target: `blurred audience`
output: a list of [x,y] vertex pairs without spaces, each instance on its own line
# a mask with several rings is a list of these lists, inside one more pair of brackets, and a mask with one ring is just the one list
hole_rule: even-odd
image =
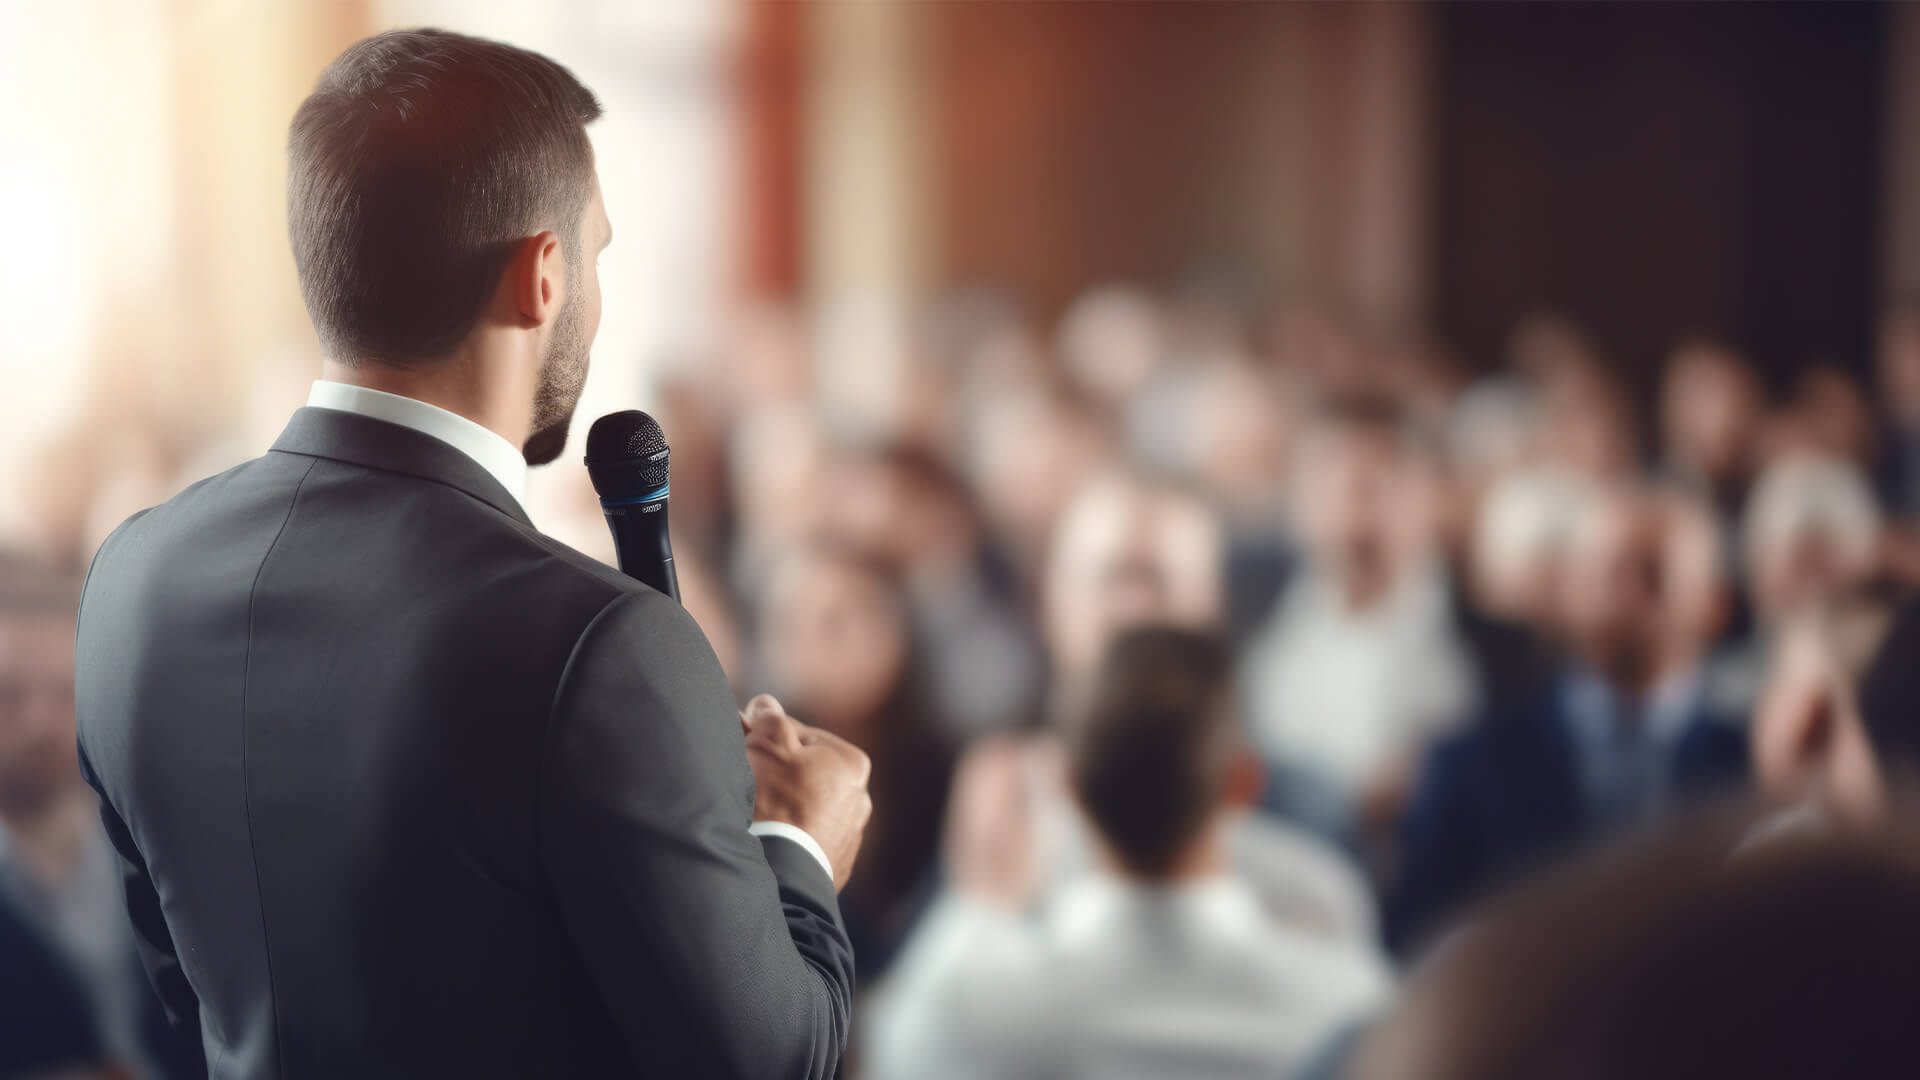
[[1285,1075],[1346,1024],[1382,1003],[1391,984],[1384,963],[1369,947],[1306,936],[1268,918],[1252,888],[1233,873],[1225,841],[1232,805],[1243,801],[1260,774],[1234,716],[1228,651],[1217,639],[1191,631],[1143,627],[1116,637],[1099,668],[1068,753],[1072,792],[1094,827],[1099,869],[1049,901],[1037,920],[1022,915],[1037,880],[1018,785],[962,785],[949,853],[953,890],[927,918],[889,982],[871,1001],[870,1073],[877,1077],[1032,1076],[1092,1078]]
[[97,799],[81,778],[75,749],[74,642],[79,583],[38,563],[0,557],[0,1076],[157,1077],[172,1080],[206,1075],[198,1044],[177,1037],[141,970],[120,886],[120,870],[101,825]]
[[[1413,326],[1377,326],[1304,294],[1259,309],[1250,279],[1228,267],[1170,290],[1100,284],[1046,323],[988,286],[954,290],[909,321],[884,415],[854,416],[814,357],[813,313],[779,301],[743,310],[725,338],[672,359],[645,405],[664,418],[676,444],[674,525],[685,604],[708,634],[742,698],[764,689],[873,754],[875,822],[844,902],[865,979],[886,973],[903,941],[918,941],[894,983],[935,985],[1015,1063],[1035,1022],[1057,1024],[1070,1057],[1043,1064],[1126,1075],[1112,1055],[1164,1044],[1183,1075],[1203,1071],[1190,1021],[1219,1008],[1223,1069],[1280,1069],[1386,992],[1371,949],[1412,950],[1472,900],[1618,831],[1653,826],[1682,802],[1753,777],[1774,824],[1865,827],[1888,818],[1920,756],[1920,615],[1909,595],[1920,579],[1920,306],[1886,311],[1875,357],[1794,357],[1762,374],[1738,342],[1678,340],[1652,385],[1634,384],[1584,327],[1549,311],[1520,320],[1502,357],[1456,356]],[[100,847],[61,725],[59,619],[8,590],[0,620],[0,992],[16,995],[0,1017],[0,1076],[18,1046],[165,1076],[171,1052],[147,1042],[110,970],[131,946],[95,863]],[[24,461],[0,510],[0,546],[29,548],[57,593],[111,523],[236,456],[284,420],[288,363],[261,375],[239,418],[96,415],[75,432],[128,431],[135,466],[108,469],[97,439],[70,433]],[[906,992],[872,1059],[891,1075],[932,1076],[984,1061],[948,1034],[919,1030]],[[534,516],[551,535],[605,559],[612,551],[583,471],[545,483]],[[1183,779],[1206,807],[1145,797],[1122,807],[1088,787],[1101,750],[1126,757],[1126,775]],[[1143,729],[1161,683],[1195,688],[1159,731]],[[1133,844],[1178,835],[1182,872],[1151,864]],[[1229,941],[1286,968],[1240,979]],[[1106,946],[1074,936],[1081,924],[1110,927]],[[1156,761],[1127,759],[1136,744],[1171,747]]]

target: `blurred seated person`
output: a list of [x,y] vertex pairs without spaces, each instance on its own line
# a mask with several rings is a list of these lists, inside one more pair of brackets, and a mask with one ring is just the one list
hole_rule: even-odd
[[883,562],[844,545],[816,541],[791,551],[774,563],[761,609],[759,641],[763,684],[799,718],[861,746],[876,765],[869,788],[875,809],[863,841],[860,863],[840,895],[842,913],[863,979],[881,974],[931,892],[953,755],[926,688],[922,665],[924,658],[897,575]]
[[1912,806],[1897,807],[1881,823],[1859,830],[1777,832],[1755,841],[1755,825],[1767,811],[1731,805],[1703,811],[1631,845],[1582,862],[1494,904],[1411,977],[1393,1016],[1369,1036],[1350,1075],[1361,1080],[1536,1080],[1557,1078],[1867,1080],[1913,1075],[1920,1053],[1920,831]]
[[1035,920],[1025,915],[1036,881],[1027,804],[1008,774],[977,773],[957,791],[948,849],[952,890],[928,916],[871,1004],[870,1074],[879,1078],[1008,1077],[1094,1078],[1284,1076],[1338,1030],[1385,1000],[1391,986],[1384,962],[1370,946],[1303,934],[1269,918],[1250,884],[1233,872],[1225,838],[1236,806],[1260,783],[1257,759],[1248,751],[1233,707],[1228,652],[1215,637],[1186,630],[1140,627],[1113,639],[1067,751],[1072,790],[1096,834],[1097,869],[1046,901]]
[[1866,476],[1848,462],[1826,455],[1797,450],[1771,462],[1756,481],[1742,524],[1740,540],[1752,622],[1744,636],[1715,659],[1709,692],[1722,710],[1749,714],[1756,703],[1771,660],[1774,639],[1781,624],[1798,610],[1815,610],[1857,588],[1877,571],[1884,531],[1882,517]]
[[1568,656],[1556,678],[1534,700],[1495,704],[1468,728],[1435,747],[1425,760],[1403,835],[1403,873],[1391,910],[1390,941],[1404,951],[1476,895],[1607,832],[1642,823],[1682,800],[1743,783],[1748,770],[1744,718],[1719,716],[1707,704],[1702,676],[1702,626],[1672,590],[1691,586],[1683,555],[1713,549],[1711,534],[1675,534],[1700,523],[1633,488],[1596,488],[1577,518],[1558,583],[1561,608],[1558,621]]
[[1685,342],[1673,351],[1662,382],[1659,405],[1664,475],[1678,488],[1706,500],[1722,522],[1737,522],[1752,478],[1755,446],[1764,400],[1757,376],[1742,356],[1719,342],[1704,339]]
[[182,1038],[173,1031],[139,964],[120,884],[120,869],[102,828],[97,799],[81,778],[75,747],[74,642],[79,585],[27,564],[0,561],[0,1076],[204,1077],[199,1041]]
[[[956,785],[976,773],[975,784],[1013,783],[1027,805],[1041,894],[1050,896],[1093,871],[1092,839],[1068,788],[1065,743],[1091,685],[1097,660],[1115,636],[1128,628],[1151,624],[1217,632],[1222,617],[1219,521],[1205,502],[1186,489],[1134,474],[1110,473],[1091,480],[1071,501],[1053,540],[1043,598],[1045,635],[1054,679],[1049,729],[1030,736],[989,738],[970,749],[961,763]],[[1246,791],[1247,803],[1231,813],[1224,840],[1236,872],[1251,884],[1272,916],[1303,932],[1352,941],[1374,941],[1377,923],[1371,896],[1355,866],[1311,833],[1252,810],[1257,791]]]
[[930,689],[956,741],[1034,724],[1044,679],[1039,644],[1018,606],[1018,588],[1010,566],[992,549],[986,525],[966,484],[952,469],[925,450],[902,443],[844,455],[827,481],[834,513],[827,527],[887,562],[902,579],[920,639],[939,644],[926,658]]
[[1292,519],[1304,556],[1267,618],[1242,645],[1239,665],[1240,683],[1254,740],[1277,779],[1267,803],[1285,815],[1342,842],[1397,821],[1412,763],[1430,740],[1458,725],[1477,705],[1481,691],[1470,648],[1457,627],[1453,595],[1436,543],[1432,488],[1420,459],[1424,452],[1394,404],[1384,398],[1353,394],[1330,399],[1310,421],[1297,452],[1291,490]]

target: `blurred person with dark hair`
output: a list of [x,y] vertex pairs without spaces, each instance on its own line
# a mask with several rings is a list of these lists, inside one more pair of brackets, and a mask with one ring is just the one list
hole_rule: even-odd
[[44,564],[0,557],[0,1075],[11,1077],[65,1075],[188,1078],[207,1074],[198,1039],[173,1031],[142,969],[121,893],[119,865],[100,823],[98,800],[83,781],[74,757],[74,628],[80,581],[50,571]]
[[871,791],[875,809],[858,868],[840,894],[841,909],[863,980],[883,975],[900,941],[930,895],[953,759],[953,744],[939,718],[924,674],[927,652],[913,624],[908,596],[891,565],[840,544],[817,542],[790,551],[777,562],[769,578],[760,614],[759,649],[766,684],[806,722],[865,748],[875,764]]
[[1397,820],[1405,776],[1427,741],[1455,727],[1477,704],[1481,691],[1473,657],[1456,624],[1452,591],[1437,544],[1432,478],[1415,437],[1394,402],[1374,395],[1344,395],[1326,402],[1309,423],[1295,456],[1290,506],[1304,559],[1265,620],[1249,635],[1240,652],[1240,681],[1254,740],[1271,768],[1283,777],[1268,804],[1336,839],[1366,838]]
[[1530,699],[1495,702],[1466,729],[1435,747],[1425,759],[1403,834],[1404,873],[1391,908],[1390,937],[1401,950],[1415,944],[1461,905],[1510,877],[1564,854],[1593,837],[1644,822],[1678,802],[1743,782],[1747,772],[1746,736],[1739,717],[1715,713],[1705,693],[1700,640],[1710,626],[1700,548],[1712,548],[1711,533],[1702,538],[1699,517],[1676,513],[1634,488],[1599,489],[1583,503],[1559,578],[1559,627],[1570,659],[1541,693]]
[[1650,1080],[1738,1077],[1744,1080],[1869,1080],[1912,1075],[1920,1047],[1920,821],[1904,802],[1876,824],[1848,830],[1768,830],[1768,811],[1739,804],[1708,809],[1626,846],[1594,856],[1479,910],[1470,925],[1411,976],[1394,1015],[1367,1038],[1350,1075],[1361,1080],[1580,1080],[1621,1077]]
[[1738,520],[1753,475],[1755,442],[1765,403],[1760,384],[1748,361],[1725,345],[1706,339],[1684,342],[1673,351],[1662,379],[1659,401],[1663,473],[1683,490],[1706,499],[1724,523]]
[[874,449],[841,454],[826,481],[833,512],[825,527],[887,562],[904,583],[918,637],[939,646],[926,657],[929,686],[952,737],[962,742],[988,733],[1032,726],[1039,715],[1044,677],[1040,645],[1019,608],[1017,582],[995,549],[972,494],[958,474],[926,450],[901,442]]
[[[1220,523],[1206,502],[1185,488],[1137,474],[1109,472],[1088,483],[1071,502],[1054,539],[1043,598],[1043,618],[1053,681],[1049,729],[1028,736],[988,738],[969,749],[958,770],[956,784],[1002,786],[1020,793],[1042,896],[1070,887],[1093,868],[1092,839],[1069,791],[1064,744],[1091,688],[1098,659],[1118,634],[1146,624],[1213,632],[1222,618]],[[1372,942],[1377,926],[1372,899],[1360,874],[1341,854],[1307,831],[1252,811],[1258,789],[1238,793],[1245,801],[1235,807],[1224,839],[1237,873],[1254,886],[1270,916],[1300,931],[1337,940]]]
[[593,94],[557,62],[519,48],[438,30],[406,30],[366,38],[338,56],[294,115],[288,142],[288,219],[301,288],[323,351],[322,376],[270,451],[128,520],[96,555],[79,614],[77,704],[81,765],[124,866],[126,900],[150,975],[181,1030],[199,1033],[219,1077],[665,1075],[830,1077],[838,1071],[852,1012],[852,957],[835,894],[853,867],[868,809],[866,756],[831,733],[800,725],[763,694],[741,713],[712,648],[679,603],[536,531],[521,502],[528,466],[552,462],[565,447],[603,309],[595,257],[612,239],[587,127],[601,112]]
[[1259,765],[1244,741],[1232,702],[1230,656],[1220,640],[1193,631],[1148,627],[1122,632],[1107,648],[1066,751],[1073,795],[1093,827],[1100,867],[1049,900],[1034,920],[1021,912],[1037,876],[1020,790],[984,773],[956,792],[957,812],[948,846],[953,891],[925,921],[872,1006],[871,1072],[877,1077],[1032,1076],[1092,1078],[1285,1075],[1340,1029],[1384,1001],[1391,981],[1379,956],[1363,943],[1327,941],[1272,921],[1249,884],[1233,872],[1226,840],[1234,806],[1259,784]]

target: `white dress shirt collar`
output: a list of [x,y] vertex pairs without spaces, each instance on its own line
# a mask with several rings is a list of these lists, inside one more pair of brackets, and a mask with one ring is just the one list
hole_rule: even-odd
[[494,477],[515,501],[524,508],[528,466],[521,450],[492,430],[468,418],[423,401],[378,390],[322,379],[314,382],[307,402],[308,406],[350,412],[413,429],[448,444],[468,456]]

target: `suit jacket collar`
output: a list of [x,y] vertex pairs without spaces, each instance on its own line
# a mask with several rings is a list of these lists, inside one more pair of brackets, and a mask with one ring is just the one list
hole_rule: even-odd
[[489,472],[469,456],[444,441],[404,426],[340,410],[305,407],[298,409],[270,450],[326,459],[428,479],[458,489],[527,526],[533,527],[523,508]]

